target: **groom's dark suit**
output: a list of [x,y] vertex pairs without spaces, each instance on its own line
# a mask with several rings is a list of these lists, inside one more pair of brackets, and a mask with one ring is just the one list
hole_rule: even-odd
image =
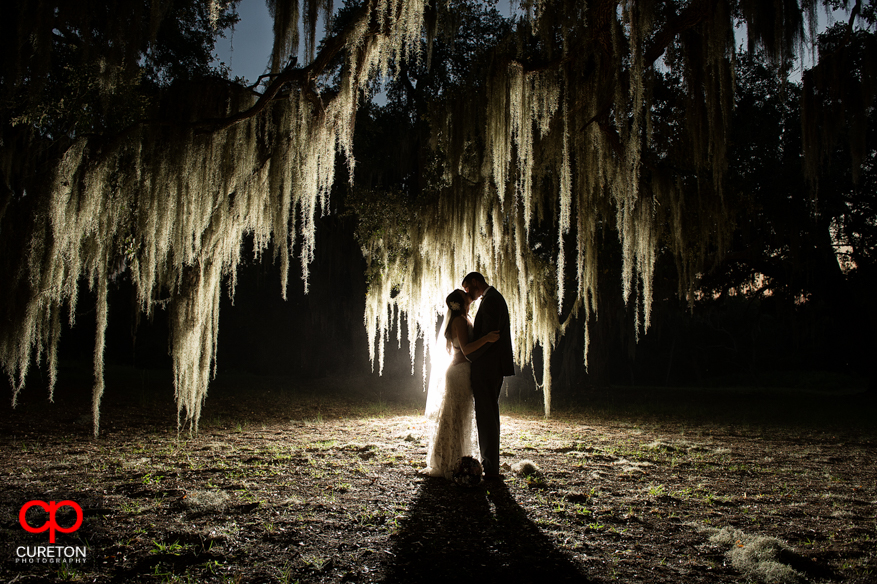
[[478,339],[492,331],[499,331],[500,338],[496,342],[487,344],[467,356],[471,363],[471,382],[474,396],[477,427],[480,447],[485,474],[499,474],[500,419],[498,401],[504,377],[515,375],[512,347],[509,312],[505,299],[495,288],[489,287],[484,294],[474,322],[474,339]]

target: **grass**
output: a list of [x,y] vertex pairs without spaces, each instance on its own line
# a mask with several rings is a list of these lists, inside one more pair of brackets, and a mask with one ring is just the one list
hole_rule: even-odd
[[288,562],[278,569],[279,575],[279,582],[282,584],[292,584],[299,581],[293,579],[293,575],[295,572],[293,566]]
[[74,581],[79,580],[81,576],[80,572],[69,566],[65,563],[64,563],[57,569],[56,574],[59,580],[66,581]]
[[144,485],[158,485],[164,477],[161,475],[155,475],[148,473],[143,476],[141,480]]
[[333,439],[327,440],[319,440],[311,442],[306,448],[306,450],[329,450],[337,444],[337,441]]
[[660,497],[665,495],[666,490],[663,484],[657,485],[650,485],[647,492],[650,496],[655,497]]
[[177,541],[170,543],[160,542],[153,540],[153,548],[151,553],[156,554],[160,554],[179,555],[183,552],[184,546]]
[[[544,476],[507,473],[507,482],[520,505],[547,534],[575,531],[591,535],[561,544],[611,562],[592,541],[604,542],[607,550],[622,549],[635,537],[649,538],[639,525],[672,518],[681,532],[698,524],[720,529],[731,524],[752,539],[769,535],[787,537],[800,552],[825,557],[838,541],[863,547],[873,543],[872,523],[853,515],[855,502],[871,495],[874,489],[825,454],[846,443],[863,450],[873,441],[873,405],[860,406],[852,392],[809,389],[719,388],[611,388],[578,393],[574,399],[555,396],[553,421],[542,419],[541,394],[533,393],[531,401],[501,398],[506,461],[532,457],[546,471]],[[93,473],[106,475],[106,481],[137,487],[109,502],[125,515],[125,553],[193,556],[192,541],[181,531],[152,523],[157,518],[189,513],[203,535],[219,547],[240,545],[255,528],[273,546],[295,532],[329,523],[377,538],[406,531],[406,511],[392,507],[399,500],[418,510],[407,489],[397,490],[383,507],[362,504],[364,493],[376,493],[384,478],[403,474],[410,484],[411,465],[421,464],[425,440],[404,437],[421,423],[420,394],[383,395],[378,405],[364,406],[339,393],[311,402],[306,391],[285,397],[255,389],[245,395],[212,390],[205,406],[205,419],[223,421],[225,431],[211,431],[203,422],[199,437],[177,441],[172,411],[166,428],[139,426],[138,436],[118,434],[98,445],[80,441],[65,476],[78,486]],[[326,574],[341,565],[333,551],[331,568],[326,569],[326,550],[308,543],[286,566],[272,565],[269,578],[284,582],[314,580],[313,570]],[[817,535],[800,528],[782,535],[784,509],[802,515],[796,500],[815,507],[814,498],[837,510],[822,517],[834,527]],[[198,574],[210,572],[215,582],[239,560],[231,554],[208,566],[202,556],[190,574],[161,563],[154,581],[198,581]],[[7,453],[55,463],[65,457],[41,455],[47,442],[64,443],[62,436],[33,437],[16,441]],[[875,566],[850,555],[833,566],[846,577],[870,578]],[[763,541],[736,562],[741,566],[759,564],[757,552],[772,549]],[[623,558],[616,575],[623,580],[636,560]],[[626,463],[649,463],[645,473],[623,471]],[[21,466],[22,473],[46,475],[39,467]],[[238,513],[242,503],[258,501],[258,508]],[[844,527],[853,521],[863,527],[852,535]],[[775,439],[789,456],[769,450]],[[74,472],[79,462],[88,463],[86,474]],[[734,549],[723,543],[715,558]],[[749,582],[763,578],[752,567]],[[824,494],[810,492],[812,483],[820,486]],[[83,579],[73,569],[66,579]],[[743,444],[759,456],[746,456]],[[843,426],[835,424],[843,412],[846,416]],[[863,483],[866,496],[855,492]],[[701,533],[701,546],[709,539]]]
[[310,568],[317,571],[321,571],[326,565],[330,558],[321,555],[315,554],[308,554],[301,557],[304,564]]

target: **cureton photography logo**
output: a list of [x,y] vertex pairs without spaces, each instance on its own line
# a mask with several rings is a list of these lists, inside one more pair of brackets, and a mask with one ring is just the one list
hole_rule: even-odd
[[[22,564],[83,563],[86,559],[86,546],[56,545],[56,533],[70,534],[78,530],[83,523],[83,511],[79,504],[70,500],[66,500],[58,502],[50,501],[31,500],[24,504],[19,511],[19,523],[25,531],[36,534],[49,531],[49,545],[18,545],[15,549],[15,563]],[[38,526],[32,525],[28,520],[28,511],[34,508],[44,509],[46,516],[43,524]],[[75,515],[75,521],[70,525],[59,525],[57,517],[58,511],[63,508],[70,508]],[[31,520],[37,523],[43,519],[42,514],[36,513],[31,513]],[[63,512],[65,520],[71,512]]]

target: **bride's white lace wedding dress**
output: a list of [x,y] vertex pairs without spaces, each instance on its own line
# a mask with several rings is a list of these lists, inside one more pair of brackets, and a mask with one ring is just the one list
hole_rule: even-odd
[[[449,365],[444,377],[444,390],[436,411],[435,422],[427,453],[427,467],[423,472],[431,476],[443,476],[448,479],[452,478],[454,469],[462,456],[472,456],[480,460],[474,412],[474,400],[471,388],[470,373],[470,363],[462,358],[458,340],[455,338],[453,342],[454,364]],[[469,335],[471,340],[473,329],[469,321]]]

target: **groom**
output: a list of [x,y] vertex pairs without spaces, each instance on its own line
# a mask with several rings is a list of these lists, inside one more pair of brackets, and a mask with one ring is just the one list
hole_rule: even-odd
[[498,402],[504,376],[514,376],[514,364],[510,328],[510,318],[506,301],[496,289],[488,285],[483,275],[477,272],[471,272],[463,279],[462,287],[473,301],[483,297],[474,321],[474,340],[478,339],[492,331],[499,331],[500,337],[497,342],[487,344],[466,356],[471,362],[471,383],[474,396],[477,429],[485,476],[488,480],[501,478],[499,471],[500,439],[500,418]]

